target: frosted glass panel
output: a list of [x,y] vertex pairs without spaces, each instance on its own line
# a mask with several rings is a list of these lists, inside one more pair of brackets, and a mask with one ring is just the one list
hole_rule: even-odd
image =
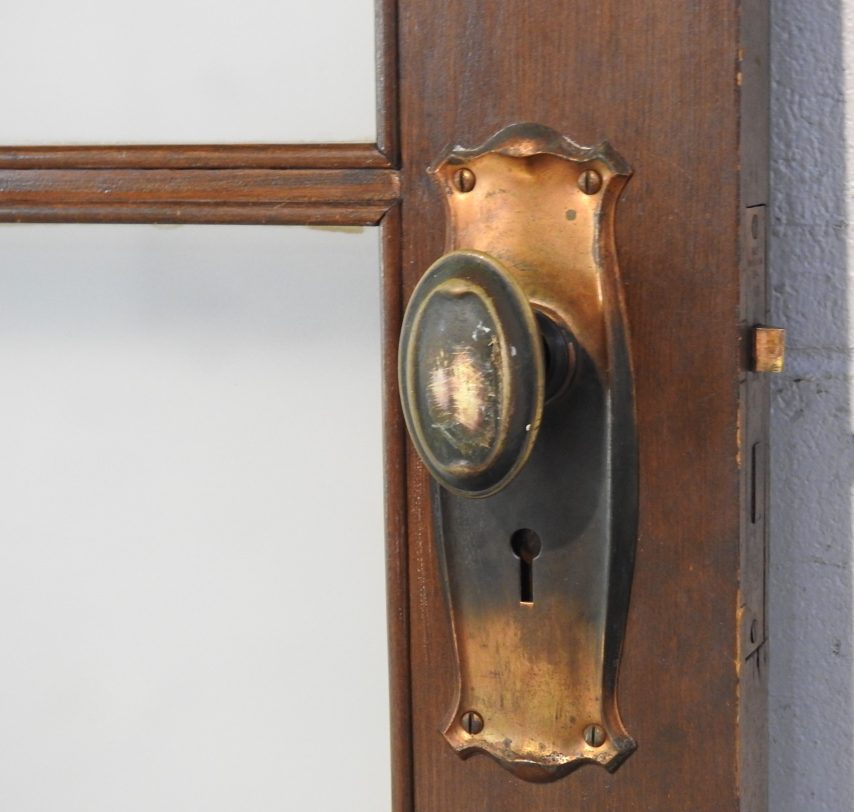
[[244,0],[224,6],[195,0],[152,0],[143,4],[110,0],[35,0],[4,4],[2,15],[3,46],[0,50],[0,144],[292,142],[305,141],[374,141],[375,130],[374,0]]
[[346,234],[299,228],[14,225],[0,227],[0,374],[3,395],[0,428],[0,651],[0,810],[110,812],[277,810],[382,812],[390,807],[386,636],[382,516],[378,258],[376,232]]

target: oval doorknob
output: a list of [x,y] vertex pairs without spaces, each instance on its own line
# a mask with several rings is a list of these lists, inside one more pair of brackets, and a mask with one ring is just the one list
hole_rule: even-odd
[[434,262],[417,285],[404,316],[399,353],[399,377],[404,416],[415,447],[424,464],[441,485],[458,494],[473,497],[491,496],[510,483],[523,467],[533,449],[540,426],[545,402],[564,388],[572,373],[574,349],[567,332],[531,305],[511,271],[496,258],[477,251],[454,251]]

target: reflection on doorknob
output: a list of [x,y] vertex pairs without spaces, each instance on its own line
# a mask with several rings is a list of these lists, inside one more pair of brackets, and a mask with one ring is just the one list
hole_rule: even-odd
[[554,781],[584,763],[597,763],[613,771],[636,748],[617,711],[616,684],[628,608],[637,523],[637,452],[630,343],[614,242],[614,216],[630,168],[607,143],[585,149],[547,127],[522,123],[502,130],[476,149],[450,148],[430,170],[446,199],[447,252],[428,269],[414,291],[404,317],[399,354],[399,377],[404,414],[414,447],[436,483],[433,493],[438,562],[445,577],[459,678],[457,701],[445,721],[444,737],[462,758],[484,752],[523,780]]
[[454,251],[439,259],[424,275],[413,295],[404,320],[400,352],[400,380],[406,422],[421,459],[440,484],[459,495],[483,497],[498,492],[512,480],[527,460],[538,435],[545,401],[566,388],[574,365],[574,347],[567,328],[532,307],[510,270],[497,259],[478,251]]

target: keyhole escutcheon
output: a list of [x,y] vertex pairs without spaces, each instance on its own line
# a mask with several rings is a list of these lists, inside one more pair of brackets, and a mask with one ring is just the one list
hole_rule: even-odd
[[542,548],[541,542],[537,533],[530,529],[520,529],[513,533],[511,540],[511,547],[515,556],[519,559],[520,577],[520,604],[533,605],[534,599],[533,561],[539,556]]

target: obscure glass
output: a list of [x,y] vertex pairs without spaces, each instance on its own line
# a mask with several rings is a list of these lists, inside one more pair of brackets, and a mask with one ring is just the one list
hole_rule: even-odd
[[0,144],[297,142],[302,141],[374,141],[375,132],[374,8],[372,0],[314,0],[308,4],[278,0],[244,0],[231,6],[193,0],[156,0],[144,3],[119,3],[109,0],[41,0],[4,5],[2,19],[4,35],[0,58]]
[[155,810],[388,810],[389,757],[382,495],[378,259],[376,231],[341,233],[302,228],[11,225],[0,227],[0,375],[3,392],[0,431],[0,643],[4,657],[0,675],[0,809],[148,812]]

